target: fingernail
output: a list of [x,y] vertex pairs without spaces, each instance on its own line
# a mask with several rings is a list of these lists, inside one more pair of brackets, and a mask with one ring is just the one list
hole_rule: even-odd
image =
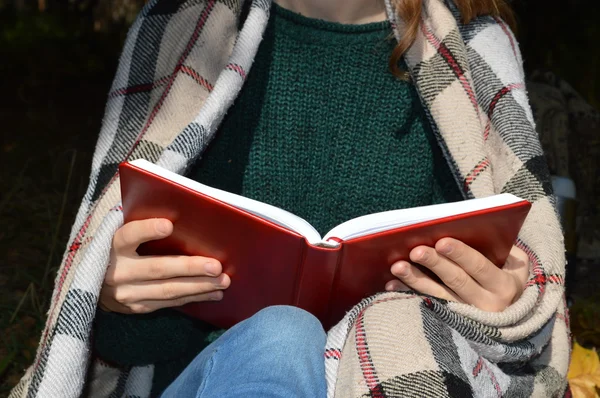
[[230,278],[225,274],[223,274],[220,282],[217,287],[221,289],[225,289],[229,287],[230,283]]
[[408,267],[406,263],[402,262],[396,264],[397,274],[399,274],[399,276],[407,276],[408,274]]
[[210,262],[205,264],[205,271],[208,276],[217,276],[219,271],[217,264]]
[[210,300],[215,301],[220,301],[222,299],[223,293],[219,291],[220,292],[215,292],[210,295]]
[[420,255],[418,260],[425,261],[428,259],[429,255],[429,253],[425,250],[423,250]]
[[448,244],[444,244],[439,248],[439,252],[440,252],[443,254],[450,254],[452,251],[452,245]]

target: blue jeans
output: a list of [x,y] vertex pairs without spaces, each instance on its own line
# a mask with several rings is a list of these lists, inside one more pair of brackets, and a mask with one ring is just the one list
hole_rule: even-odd
[[228,398],[233,397],[310,397],[326,397],[326,386],[324,364],[324,351],[326,335],[319,321],[312,315],[298,308],[285,306],[274,306],[262,310],[250,318],[234,326],[201,352],[163,393],[161,398],[212,397]]

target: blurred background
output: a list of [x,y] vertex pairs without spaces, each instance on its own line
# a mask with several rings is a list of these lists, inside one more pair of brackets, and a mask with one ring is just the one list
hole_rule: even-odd
[[[100,127],[105,101],[128,27],[145,0],[0,0],[0,234],[0,396],[5,396],[34,356],[57,269],[65,247],[71,225],[87,184],[92,154]],[[600,347],[600,247],[600,78],[600,9],[593,0],[513,0],[518,26],[517,34],[524,57],[530,98],[540,136],[555,180],[566,237],[569,259],[568,286],[574,338],[587,348]]]

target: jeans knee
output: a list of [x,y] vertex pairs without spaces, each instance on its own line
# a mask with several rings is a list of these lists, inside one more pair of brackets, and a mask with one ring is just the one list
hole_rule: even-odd
[[250,320],[254,323],[255,330],[260,331],[265,334],[266,338],[273,339],[277,341],[288,343],[308,344],[312,343],[325,345],[326,334],[320,322],[315,316],[300,308],[289,306],[272,306],[264,309],[255,314]]

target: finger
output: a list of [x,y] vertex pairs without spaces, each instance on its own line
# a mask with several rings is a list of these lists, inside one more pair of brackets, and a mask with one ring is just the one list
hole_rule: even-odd
[[133,221],[126,224],[119,228],[115,234],[113,240],[113,248],[117,254],[133,254],[140,244],[153,240],[161,239],[170,235],[173,230],[173,225],[169,220],[163,219],[147,219],[145,220]]
[[116,311],[115,307],[116,308],[120,307],[120,304],[116,303],[116,302],[112,296],[107,292],[105,288],[104,287],[101,291],[100,296],[98,303],[98,307],[102,310],[106,312],[111,312]]
[[386,291],[408,291],[411,289],[399,280],[395,279],[390,281],[386,283],[385,288]]
[[501,289],[502,284],[498,283],[505,278],[504,271],[497,267],[483,255],[476,250],[458,240],[451,238],[443,238],[436,243],[435,247],[436,251],[444,257],[450,260],[462,268],[467,274],[481,285],[486,290],[496,293],[498,289]]
[[430,270],[439,277],[445,286],[453,292],[465,302],[472,304],[480,301],[482,296],[487,295],[487,292],[459,266],[447,258],[438,254],[435,249],[425,246],[419,246],[411,251],[409,255],[410,259],[415,263],[419,264]]
[[405,261],[400,261],[392,265],[391,271],[393,275],[399,278],[401,282],[413,290],[436,297],[453,301],[462,301],[458,296],[448,289],[432,279],[416,267]]
[[220,301],[223,296],[223,291],[213,291],[215,292],[204,293],[182,297],[171,300],[151,300],[143,301],[126,306],[123,306],[122,311],[127,311],[124,313],[136,313],[136,314],[153,312],[159,309],[177,307],[193,302],[216,301]]
[[216,301],[220,301],[223,297],[223,291],[216,291],[195,295],[187,296],[171,300],[159,300],[155,301],[153,300],[143,301],[132,306],[131,306],[130,310],[135,313],[151,312],[159,309],[177,307],[193,302]]
[[505,264],[502,270],[513,276],[517,281],[521,291],[526,283],[529,277],[530,270],[529,269],[530,260],[528,255],[521,249],[516,246],[513,246]]
[[223,274],[216,278],[202,277],[188,277],[168,279],[166,280],[141,282],[137,284],[121,286],[113,288],[113,295],[116,301],[123,304],[131,304],[148,300],[173,300],[188,296],[202,294],[225,289],[229,286],[231,282],[229,276]]
[[112,286],[116,286],[127,283],[167,279],[179,277],[194,277],[201,276],[218,277],[222,272],[222,265],[218,260],[205,257],[195,256],[144,256],[128,262],[126,266],[112,267],[108,267],[105,279],[105,283]]

